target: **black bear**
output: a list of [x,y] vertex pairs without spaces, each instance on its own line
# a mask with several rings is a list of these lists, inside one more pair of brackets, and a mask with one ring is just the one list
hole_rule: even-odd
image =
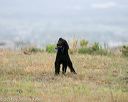
[[69,67],[71,72],[75,74],[76,74],[75,70],[74,69],[70,58],[68,52],[69,46],[67,42],[67,41],[62,38],[59,38],[56,49],[57,49],[57,53],[55,63],[55,75],[58,75],[60,71],[60,66],[62,63],[62,73],[65,74],[67,69],[67,67]]

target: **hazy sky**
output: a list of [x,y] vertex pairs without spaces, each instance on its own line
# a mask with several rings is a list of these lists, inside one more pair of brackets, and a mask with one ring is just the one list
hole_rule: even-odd
[[0,0],[0,40],[8,40],[12,41],[23,40],[27,40],[32,42],[36,42],[38,44],[43,44],[49,42],[55,42],[58,38],[59,37],[63,37],[67,39],[72,39],[75,35],[75,37],[80,39],[84,38],[89,40],[92,41],[96,41],[112,43],[115,42],[128,42],[128,0]]

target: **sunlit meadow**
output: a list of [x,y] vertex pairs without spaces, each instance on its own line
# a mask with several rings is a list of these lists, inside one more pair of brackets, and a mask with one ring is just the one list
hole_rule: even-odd
[[55,54],[50,54],[45,52],[41,53],[37,53],[29,55],[25,55],[21,52],[15,52],[4,50],[6,51],[0,51],[0,102],[52,102],[106,102],[128,102],[128,97],[127,99],[128,93],[128,59],[124,57],[111,55],[112,56],[90,55],[74,54],[70,55],[74,65],[75,70],[77,71],[77,75],[75,75],[71,74],[69,70],[68,71],[65,75],[60,74],[59,76],[55,76],[54,73],[54,68]]

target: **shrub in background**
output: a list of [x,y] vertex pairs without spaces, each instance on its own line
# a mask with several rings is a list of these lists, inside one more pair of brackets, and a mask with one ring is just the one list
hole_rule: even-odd
[[80,41],[80,45],[82,48],[86,48],[88,44],[88,41],[83,39],[83,40]]
[[40,52],[44,52],[44,49],[38,48],[32,47],[34,48],[29,48],[28,51],[34,53]]
[[92,54],[93,51],[92,48],[79,48],[78,51],[78,53],[83,54]]
[[46,47],[46,52],[51,53],[55,53],[55,47],[57,47],[53,44],[48,44]]
[[[81,54],[92,54],[92,55],[108,55],[108,51],[102,48],[102,46],[98,42],[95,42],[91,47],[87,47],[87,45],[88,43],[85,43],[85,45],[84,44],[81,44],[81,48],[78,50],[78,53],[81,53]],[[84,45],[84,46],[83,46]]]
[[88,41],[83,39],[83,40],[80,41],[80,48],[78,49],[78,53],[85,54],[91,54],[92,53],[92,49],[86,46],[88,46]]
[[97,42],[95,42],[92,46],[92,50],[94,51],[98,51],[102,49],[101,45]]
[[128,46],[124,45],[122,48],[122,50],[121,50],[123,55],[128,57]]
[[97,55],[110,55],[110,54],[107,50],[103,49],[98,49],[100,50],[93,51],[92,54]]

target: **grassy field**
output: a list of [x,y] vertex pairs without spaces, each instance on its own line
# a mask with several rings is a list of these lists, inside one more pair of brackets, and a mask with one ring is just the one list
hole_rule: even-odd
[[111,55],[111,56],[89,55],[85,55],[75,54],[71,55],[71,58],[73,62],[75,70],[76,70],[78,74],[76,75],[71,74],[68,69],[68,71],[65,76],[61,74],[58,76],[54,76],[54,68],[55,54],[42,53],[38,53],[29,55],[24,55],[24,54],[20,52],[0,51],[0,102],[128,102],[128,58],[127,58],[120,56],[115,56]]

